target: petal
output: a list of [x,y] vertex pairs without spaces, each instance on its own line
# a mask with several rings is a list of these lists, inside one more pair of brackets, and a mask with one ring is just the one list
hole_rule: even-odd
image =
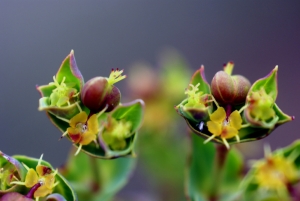
[[210,117],[211,121],[213,121],[221,124],[226,118],[226,113],[224,108],[223,107],[219,107],[216,111],[211,114]]
[[70,119],[70,126],[74,128],[75,128],[77,123],[81,123],[85,124],[87,120],[87,116],[88,117],[86,113],[86,112],[83,111],[79,113]]
[[208,129],[210,132],[216,136],[219,136],[221,134],[222,130],[222,125],[213,121],[208,121],[207,123]]
[[47,174],[49,174],[53,171],[52,170],[50,167],[42,165],[38,165],[36,168],[36,172],[37,172],[39,176],[43,176]]
[[46,175],[44,177],[44,184],[48,189],[52,189],[54,186],[55,180],[55,176],[53,172],[52,174]]
[[88,131],[86,132],[83,134],[82,133],[82,137],[79,143],[82,145],[86,145],[91,143],[92,141],[96,139],[96,135],[93,133]]
[[57,102],[56,105],[60,107],[61,106],[65,104],[69,101],[69,98],[66,96],[62,96],[64,97],[60,97]]
[[26,175],[25,182],[25,186],[29,188],[33,186],[38,183],[38,176],[35,170],[31,168],[30,168],[27,173]]
[[43,185],[41,186],[35,191],[34,195],[35,199],[37,197],[44,197],[49,194],[52,193],[52,189],[49,189],[45,186],[47,185]]
[[236,109],[235,111],[231,113],[228,119],[229,119],[230,126],[231,126],[237,130],[239,130],[241,127],[242,123],[242,119],[240,114]]
[[238,130],[233,127],[229,126],[225,126],[222,131],[221,137],[227,139],[231,138],[237,135],[238,135]]
[[89,131],[95,134],[96,134],[98,133],[99,125],[97,117],[97,115],[93,114],[95,115],[92,115],[89,119],[87,123],[88,129]]
[[71,138],[72,142],[76,144],[80,141],[82,136],[81,135],[79,129],[75,128],[73,128],[69,127],[67,130],[68,133],[70,138]]

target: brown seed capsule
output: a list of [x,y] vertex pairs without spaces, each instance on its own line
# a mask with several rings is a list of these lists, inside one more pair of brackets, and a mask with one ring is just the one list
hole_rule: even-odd
[[101,77],[97,77],[93,78],[86,83],[85,84],[81,92],[81,99],[84,105],[89,108],[92,112],[96,113],[102,111],[106,106],[107,108],[104,112],[109,112],[119,105],[121,97],[121,94],[118,88],[115,86],[113,84],[125,78],[126,77],[125,75],[121,75],[123,71],[124,70],[120,70],[116,69],[118,70],[112,70],[111,74],[110,74],[109,78]]
[[215,74],[215,75],[212,80],[211,84],[211,88],[212,94],[218,103],[223,104],[227,104],[236,105],[244,103],[246,99],[247,94],[251,86],[250,82],[244,77],[240,75],[236,75],[232,76],[228,75],[225,71],[220,71]]

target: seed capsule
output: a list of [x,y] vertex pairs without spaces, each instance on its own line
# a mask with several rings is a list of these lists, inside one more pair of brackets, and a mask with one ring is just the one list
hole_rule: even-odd
[[86,83],[85,84],[81,92],[81,99],[84,105],[89,108],[92,112],[96,113],[101,111],[106,107],[107,107],[106,112],[109,112],[119,105],[121,97],[121,94],[118,88],[115,86],[113,84],[125,78],[126,77],[125,75],[121,75],[123,71],[123,70],[119,71],[118,69],[114,71],[112,71],[109,78],[101,77],[97,77],[93,78]]
[[236,105],[244,103],[246,99],[247,94],[251,86],[250,82],[244,77],[240,75],[236,75],[232,76],[223,71],[218,71],[215,75],[212,80],[211,85],[211,90],[212,94],[218,103],[223,104],[227,104]]

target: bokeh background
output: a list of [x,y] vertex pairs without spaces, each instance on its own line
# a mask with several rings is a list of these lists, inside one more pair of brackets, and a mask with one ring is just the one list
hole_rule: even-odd
[[[149,66],[159,72],[163,52],[167,49],[175,50],[185,59],[186,73],[195,71],[204,63],[206,72],[206,78],[210,81],[215,73],[222,68],[222,64],[230,60],[235,62],[234,74],[246,75],[252,83],[270,72],[275,66],[279,64],[279,95],[277,101],[280,108],[289,115],[296,115],[296,120],[280,127],[274,131],[272,135],[261,141],[243,144],[241,148],[249,158],[262,157],[263,143],[269,143],[273,149],[288,145],[300,137],[298,118],[300,114],[300,1],[136,1],[120,1],[0,1],[0,150],[10,155],[21,154],[37,157],[44,152],[44,158],[57,167],[63,164],[67,157],[71,144],[66,138],[58,142],[61,133],[51,124],[44,113],[37,111],[39,95],[34,86],[49,83],[65,57],[74,49],[78,66],[86,80],[96,76],[108,76],[111,68],[120,68],[132,73],[133,66],[137,69],[137,63]],[[169,200],[163,194],[173,194],[183,198],[183,191],[180,186],[168,188],[169,183],[180,181],[183,177],[183,170],[174,166],[183,167],[187,145],[184,134],[175,137],[185,146],[165,142],[157,151],[157,155],[168,157],[172,154],[163,155],[162,153],[170,151],[169,146],[184,154],[173,154],[175,162],[168,165],[160,164],[161,169],[152,169],[158,166],[147,163],[147,158],[139,159],[138,166],[129,183],[119,195],[120,199],[127,196],[137,200],[141,196],[145,200]],[[129,86],[129,78],[116,85],[121,88],[125,101],[134,97]],[[144,147],[155,151],[156,147],[144,140],[139,140],[137,152]],[[141,85],[151,75],[146,73],[134,78]],[[173,97],[166,97],[170,103],[170,115],[174,115],[173,107],[180,102],[173,102]],[[171,181],[162,184],[156,177],[167,175],[164,179]],[[162,122],[166,117],[158,115],[153,121]],[[177,89],[184,99],[184,87]],[[160,84],[149,82],[159,90]],[[153,138],[160,139],[157,133],[153,133]],[[172,173],[179,176],[173,181]],[[184,77],[177,82],[190,79]],[[147,139],[151,139],[151,134],[147,134]],[[168,137],[174,138],[169,132]],[[166,73],[173,73],[170,69]]]

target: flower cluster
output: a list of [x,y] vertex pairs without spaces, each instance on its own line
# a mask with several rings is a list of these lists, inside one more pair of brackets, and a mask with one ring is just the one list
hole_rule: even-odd
[[[126,78],[126,75],[122,75],[123,70],[116,69],[112,69],[109,77],[95,77],[85,83],[76,63],[73,50],[63,62],[57,73],[53,78],[54,82],[51,82],[47,85],[36,87],[42,96],[39,101],[39,110],[46,111],[51,121],[63,132],[62,137],[66,136],[74,145],[78,147],[76,155],[82,150],[90,155],[101,158],[112,158],[130,154],[132,153],[134,136],[141,123],[142,118],[143,104],[143,100],[138,100],[126,105],[125,107],[120,104],[121,94],[119,90],[114,84]],[[138,115],[140,119],[131,118],[132,115]],[[135,110],[130,110],[133,108],[138,108]],[[123,151],[122,154],[117,151]],[[129,148],[124,152],[125,148]]]
[[216,142],[224,144],[229,149],[230,144],[256,140],[265,137],[271,133],[277,126],[289,121],[293,120],[293,118],[285,114],[280,110],[275,102],[277,95],[277,75],[278,67],[274,68],[269,75],[264,78],[257,80],[252,86],[245,76],[237,75],[231,75],[234,66],[233,62],[229,62],[224,66],[224,70],[216,73],[209,85],[206,80],[203,66],[195,72],[190,82],[189,87],[185,92],[187,98],[174,108],[184,118],[191,129],[197,134],[205,138],[205,143],[212,140]]

